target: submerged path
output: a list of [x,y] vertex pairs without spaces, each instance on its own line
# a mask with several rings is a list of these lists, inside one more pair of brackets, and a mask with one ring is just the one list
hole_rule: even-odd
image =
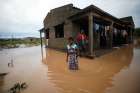
[[[7,93],[7,89],[8,89],[13,86],[16,82],[25,82],[28,84],[28,88],[20,92],[23,93],[140,93],[140,79],[139,81],[140,75],[140,61],[139,63],[140,57],[140,49],[135,49],[134,50],[132,46],[127,46],[116,50],[106,55],[92,59],[83,58],[79,58],[79,70],[77,71],[71,71],[69,70],[66,62],[65,63],[66,58],[66,54],[63,52],[58,51],[51,49],[47,49],[47,56],[43,63],[41,60],[40,48],[39,46],[37,47],[23,48],[9,49],[5,49],[1,51],[0,52],[0,71],[9,72],[6,76],[0,78],[0,93]],[[7,65],[11,58],[13,58],[14,62],[14,67],[7,67]]]

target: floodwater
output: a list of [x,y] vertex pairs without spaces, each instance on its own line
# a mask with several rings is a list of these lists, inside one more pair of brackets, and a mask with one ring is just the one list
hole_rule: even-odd
[[[66,54],[63,52],[58,51],[51,49],[47,49],[47,56],[42,63],[41,59],[40,46],[34,47],[25,48],[5,49],[1,51],[0,52],[0,73],[4,72],[8,72],[8,74],[3,77],[0,78],[0,93],[7,93],[7,90],[12,87],[15,83],[20,82],[26,82],[28,86],[25,90],[21,91],[21,93],[140,93],[140,49],[133,48],[132,44],[121,48],[117,49],[110,53],[94,59],[80,58],[79,59],[79,70],[75,71],[72,71],[68,69],[68,65],[66,62]],[[14,61],[14,66],[12,67],[8,67],[7,65],[10,61],[12,58]]]

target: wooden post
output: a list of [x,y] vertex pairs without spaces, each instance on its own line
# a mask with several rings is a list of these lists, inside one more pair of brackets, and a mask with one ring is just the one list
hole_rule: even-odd
[[88,31],[89,35],[88,34],[89,37],[89,56],[92,57],[94,56],[93,49],[93,43],[94,45],[93,40],[93,16],[91,12],[88,16],[89,25],[88,23],[89,27],[89,33]]
[[126,29],[127,35],[125,44],[126,42],[128,45],[129,41],[129,34],[128,36],[129,32],[129,29],[127,25]]
[[40,36],[41,46],[41,50],[42,62],[43,60],[43,49],[42,36],[42,31],[40,31]]
[[133,30],[134,29],[130,28],[130,43],[133,43]]
[[110,48],[114,47],[113,46],[113,22],[111,22],[110,29]]

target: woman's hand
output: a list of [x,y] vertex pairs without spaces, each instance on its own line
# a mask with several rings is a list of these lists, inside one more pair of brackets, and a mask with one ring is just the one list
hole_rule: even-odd
[[68,62],[68,51],[66,57],[66,62]]
[[66,62],[68,62],[68,58],[66,58]]

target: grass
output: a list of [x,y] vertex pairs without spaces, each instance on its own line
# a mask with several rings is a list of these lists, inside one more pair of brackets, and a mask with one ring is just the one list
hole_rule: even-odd
[[40,38],[26,38],[22,39],[0,39],[0,47],[3,48],[13,48],[18,47],[22,44],[24,44],[26,46],[33,46],[40,45]]

